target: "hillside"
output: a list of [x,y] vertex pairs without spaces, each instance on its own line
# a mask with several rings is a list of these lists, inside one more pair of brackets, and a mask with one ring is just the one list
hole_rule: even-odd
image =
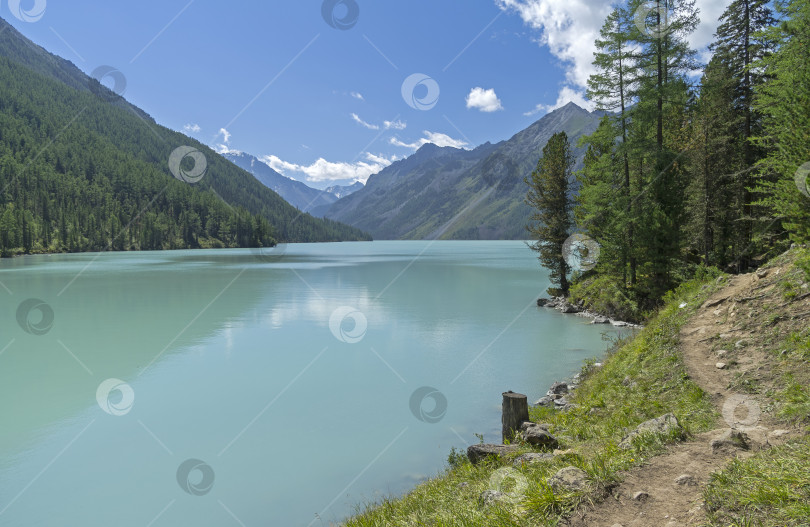
[[[326,217],[349,224],[369,232],[377,239],[526,239],[525,227],[531,212],[524,200],[527,190],[524,180],[535,168],[543,147],[554,133],[565,130],[574,146],[581,136],[595,132],[602,114],[585,110],[572,103],[549,114],[508,140],[494,145],[487,143],[470,151],[427,144],[410,157],[395,163],[369,178],[366,187],[347,197],[339,200],[326,211]],[[579,166],[584,156],[584,149],[575,149]]]
[[615,343],[605,359],[590,359],[565,389],[566,408],[532,407],[530,413],[532,425],[508,447],[482,461],[452,450],[447,471],[427,481],[402,498],[384,500],[346,522],[347,527],[404,526],[412,523],[495,527],[547,525],[595,526],[701,526],[756,525],[764,527],[805,526],[810,515],[810,437],[807,430],[810,423],[810,333],[805,322],[810,314],[810,251],[799,247],[773,260],[755,273],[729,277],[709,268],[668,295],[666,303],[641,331]]
[[[199,142],[154,123],[148,116],[65,61],[31,43],[4,21],[0,20],[0,221],[0,251],[3,255],[37,252],[255,246],[272,244],[275,240],[307,242],[369,239],[363,232],[335,222],[319,220],[297,210],[253,178]],[[202,152],[208,170],[196,186],[177,180],[169,170],[169,157],[176,148],[188,145]]]

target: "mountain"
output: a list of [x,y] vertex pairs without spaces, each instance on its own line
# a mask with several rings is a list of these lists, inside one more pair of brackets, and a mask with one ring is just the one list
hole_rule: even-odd
[[364,184],[358,181],[351,185],[346,186],[342,186],[338,185],[329,187],[325,189],[326,192],[333,195],[338,199],[345,197],[354,193],[364,188]]
[[311,213],[316,208],[328,206],[334,203],[341,196],[336,196],[328,190],[324,191],[311,188],[305,184],[282,175],[254,156],[246,153],[225,153],[224,157],[236,165],[252,174],[258,181],[278,194],[293,206],[302,211]]
[[[565,130],[572,145],[576,145],[580,137],[595,132],[603,113],[588,111],[570,103],[552,112],[508,140],[494,145],[487,143],[472,150],[466,150],[426,144],[410,157],[394,163],[369,178],[364,188],[337,201],[324,212],[326,217],[349,224],[369,232],[377,239],[526,239],[525,228],[532,210],[523,202],[527,190],[524,180],[535,168],[545,145],[554,133]],[[574,148],[579,169],[585,150]]]
[[[294,208],[252,176],[194,139],[159,125],[145,113],[68,62],[31,43],[4,20],[0,19],[0,252],[5,255],[27,252],[158,249],[268,245],[275,240],[308,242],[370,239],[367,234],[334,221],[317,219]],[[168,164],[179,147],[191,147],[205,171],[201,179],[194,185],[175,179]],[[174,171],[193,172],[198,166],[187,156]]]

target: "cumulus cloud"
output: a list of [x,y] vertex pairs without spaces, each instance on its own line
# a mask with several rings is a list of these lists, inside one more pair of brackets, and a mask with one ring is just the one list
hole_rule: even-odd
[[330,162],[322,158],[309,165],[301,165],[285,161],[274,155],[263,156],[259,159],[264,162],[279,173],[286,175],[291,172],[303,175],[308,181],[316,183],[338,181],[359,181],[365,184],[370,176],[377,173],[395,161],[397,157],[386,158],[385,156],[366,153],[364,160],[352,163],[342,162]]
[[352,97],[361,101],[365,101],[365,99],[363,95],[361,93],[357,92],[351,92],[350,94]]
[[389,141],[390,145],[416,150],[427,144],[431,143],[441,147],[463,148],[469,145],[467,142],[453,138],[445,134],[434,132],[424,131],[424,137],[413,143],[406,143],[395,137],[391,137]]
[[[584,101],[584,94],[588,78],[594,71],[593,64],[594,41],[599,35],[599,31],[612,8],[610,2],[595,2],[591,0],[495,0],[496,5],[506,11],[516,12],[528,26],[539,32],[539,44],[547,47],[554,57],[560,60],[565,71],[565,79],[556,104],[541,104],[535,109],[535,113],[560,106],[570,101]],[[698,49],[704,48],[712,39],[718,23],[718,19],[731,0],[697,0],[696,4],[700,10],[701,24],[689,39],[691,44]],[[576,99],[564,100],[560,105],[560,98],[576,96]]]
[[503,106],[494,89],[484,89],[480,87],[474,87],[466,98],[466,105],[468,109],[474,108],[487,113],[503,110]]
[[201,131],[201,127],[197,124],[194,124],[190,123],[185,125],[184,124],[183,131],[186,133],[198,133]]
[[215,139],[222,137],[222,142],[214,145],[214,150],[221,154],[239,154],[242,152],[230,148],[230,143],[231,135],[225,128],[221,128],[217,135],[216,134]]
[[356,113],[352,113],[351,116],[354,121],[364,127],[371,130],[379,130],[379,126],[372,124],[369,123],[361,119]]

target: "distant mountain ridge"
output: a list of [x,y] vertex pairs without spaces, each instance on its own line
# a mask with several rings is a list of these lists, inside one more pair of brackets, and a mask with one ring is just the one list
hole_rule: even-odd
[[377,239],[526,239],[525,228],[532,210],[523,202],[527,189],[524,180],[535,168],[545,145],[554,133],[566,131],[580,167],[585,151],[576,147],[579,138],[595,131],[604,113],[590,112],[570,103],[545,116],[508,140],[495,144],[487,143],[472,150],[467,150],[426,144],[410,157],[396,162],[369,178],[364,188],[332,204],[325,212],[325,217],[349,224],[369,232]]
[[267,164],[251,154],[240,152],[229,152],[221,155],[231,162],[250,173],[260,182],[277,193],[289,203],[301,211],[310,213],[317,217],[321,217],[328,207],[340,198],[347,196],[363,188],[363,184],[359,182],[349,186],[333,186],[323,190],[314,189],[303,183],[282,175]]

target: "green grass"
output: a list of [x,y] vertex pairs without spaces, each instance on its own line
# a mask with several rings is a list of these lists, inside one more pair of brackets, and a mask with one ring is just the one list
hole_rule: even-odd
[[779,447],[761,451],[750,459],[733,461],[721,472],[713,475],[704,495],[711,524],[721,526],[756,526],[761,527],[810,526],[810,440],[806,439]]
[[[475,467],[456,451],[451,452],[448,468],[439,476],[423,483],[402,498],[392,498],[358,507],[357,515],[346,522],[349,527],[431,526],[444,527],[558,525],[563,518],[583,502],[602,499],[619,479],[621,472],[662,451],[667,443],[681,439],[683,434],[668,436],[646,435],[639,437],[630,449],[619,449],[618,445],[625,435],[643,421],[671,412],[675,414],[688,434],[711,429],[717,417],[708,398],[687,376],[677,348],[680,328],[713,291],[720,286],[712,279],[717,275],[710,273],[682,286],[667,298],[667,304],[636,338],[622,342],[616,342],[601,368],[594,368],[587,364],[583,369],[584,382],[570,399],[578,407],[566,412],[537,408],[530,410],[533,421],[551,423],[551,432],[559,439],[561,453],[548,461],[528,466],[513,467],[510,459],[492,459]],[[478,500],[482,492],[494,487],[491,480],[496,471],[504,467],[512,468],[510,481],[520,479],[526,488],[513,500],[483,507]],[[565,466],[577,466],[588,474],[589,488],[579,492],[555,492],[548,485],[548,478]],[[522,451],[532,451],[529,446],[523,445]],[[510,492],[511,486],[500,490]]]

